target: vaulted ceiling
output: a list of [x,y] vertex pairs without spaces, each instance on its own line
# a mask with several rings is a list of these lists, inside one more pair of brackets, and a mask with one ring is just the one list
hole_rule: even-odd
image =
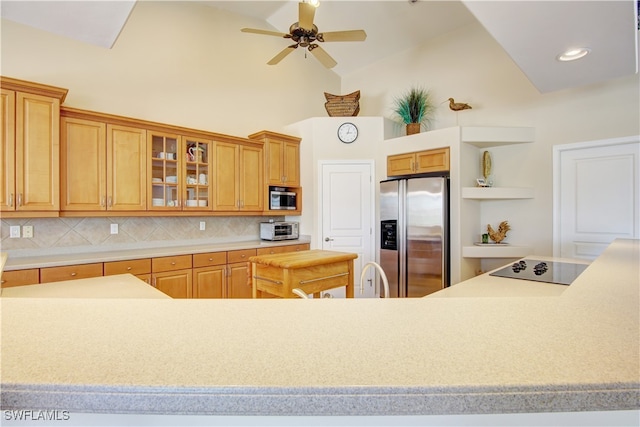
[[[349,1],[343,0],[322,0],[313,22],[324,32],[364,28],[368,36],[365,42],[324,43],[323,47],[339,63],[333,70],[339,75],[346,75],[386,57],[421,44],[475,22],[479,21],[518,65],[541,93],[595,83],[636,73],[638,53],[637,2],[633,0],[573,1],[505,1],[459,0],[442,1],[426,0]],[[113,45],[135,5],[135,1],[12,1],[2,0],[0,12],[3,18],[107,48]],[[247,16],[265,24],[259,28],[286,33],[298,16],[297,1],[203,1],[208,6]],[[555,57],[565,49],[587,47],[592,51],[588,56],[570,63],[560,63]],[[255,60],[267,62],[276,52],[265,52],[265,56]],[[255,39],[255,43],[261,43],[260,35],[246,34]],[[283,39],[283,49],[289,43]]]

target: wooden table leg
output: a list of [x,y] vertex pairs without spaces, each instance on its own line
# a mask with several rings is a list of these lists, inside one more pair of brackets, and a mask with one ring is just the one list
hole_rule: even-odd
[[351,261],[348,261],[348,272],[349,272],[347,285],[346,288],[346,298],[354,298],[354,264],[353,260],[349,260]]
[[251,265],[250,272],[251,270],[251,278],[250,276],[252,291],[252,298],[257,298],[257,279],[254,279],[255,276],[257,276],[257,264],[252,262]]

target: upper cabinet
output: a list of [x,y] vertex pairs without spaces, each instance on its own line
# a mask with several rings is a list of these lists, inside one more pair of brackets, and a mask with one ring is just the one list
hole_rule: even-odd
[[264,141],[265,167],[266,185],[271,186],[296,187],[300,185],[300,138],[290,136],[268,131],[263,131],[250,135],[249,139]]
[[213,150],[214,160],[214,210],[225,211],[247,211],[251,212],[264,211],[264,190],[263,148],[261,143],[242,143],[231,141],[215,141]]
[[211,199],[212,193],[210,180],[211,176],[211,167],[210,154],[212,146],[212,141],[207,139],[154,132],[149,132],[149,138],[150,162],[151,178],[149,183],[151,204],[148,209],[166,211],[187,211],[191,210],[202,211],[208,211],[212,209]]
[[63,108],[61,123],[61,211],[137,211],[146,209],[146,171],[147,167],[146,148],[146,130],[73,117],[75,111]]
[[387,176],[398,176],[424,173],[449,171],[450,163],[449,157],[450,147],[441,148],[388,156],[387,161]]
[[57,215],[60,205],[59,185],[60,115],[60,106],[68,90],[59,88],[2,77],[1,82],[2,87],[1,110],[2,129],[0,139],[1,148],[0,161],[2,165],[0,196],[0,209],[4,216],[46,216]]

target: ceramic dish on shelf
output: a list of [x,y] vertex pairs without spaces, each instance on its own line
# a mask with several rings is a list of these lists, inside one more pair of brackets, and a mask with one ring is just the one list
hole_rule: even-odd
[[166,176],[165,180],[166,180],[167,183],[177,183],[177,176]]
[[152,178],[152,182],[161,183],[162,181],[162,179],[160,178]]
[[152,206],[164,206],[164,199],[160,198],[153,198],[152,201]]

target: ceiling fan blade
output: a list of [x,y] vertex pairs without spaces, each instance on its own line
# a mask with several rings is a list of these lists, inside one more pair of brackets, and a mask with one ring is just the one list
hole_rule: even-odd
[[339,31],[320,33],[316,36],[319,41],[329,42],[344,41],[364,41],[367,36],[364,30],[348,30],[346,31]]
[[298,27],[308,30],[313,30],[313,23],[315,12],[315,7],[309,3],[299,2],[299,12]]
[[287,38],[291,35],[279,32],[266,30],[257,29],[249,28],[243,28],[242,27],[241,32],[252,33],[258,34],[275,36]]
[[312,44],[314,45],[309,46],[309,51],[327,68],[332,68],[337,65],[337,62],[321,47],[316,44]]
[[289,46],[284,49],[271,59],[267,64],[270,65],[275,65],[277,64],[294,50],[298,47],[298,43],[293,45]]

